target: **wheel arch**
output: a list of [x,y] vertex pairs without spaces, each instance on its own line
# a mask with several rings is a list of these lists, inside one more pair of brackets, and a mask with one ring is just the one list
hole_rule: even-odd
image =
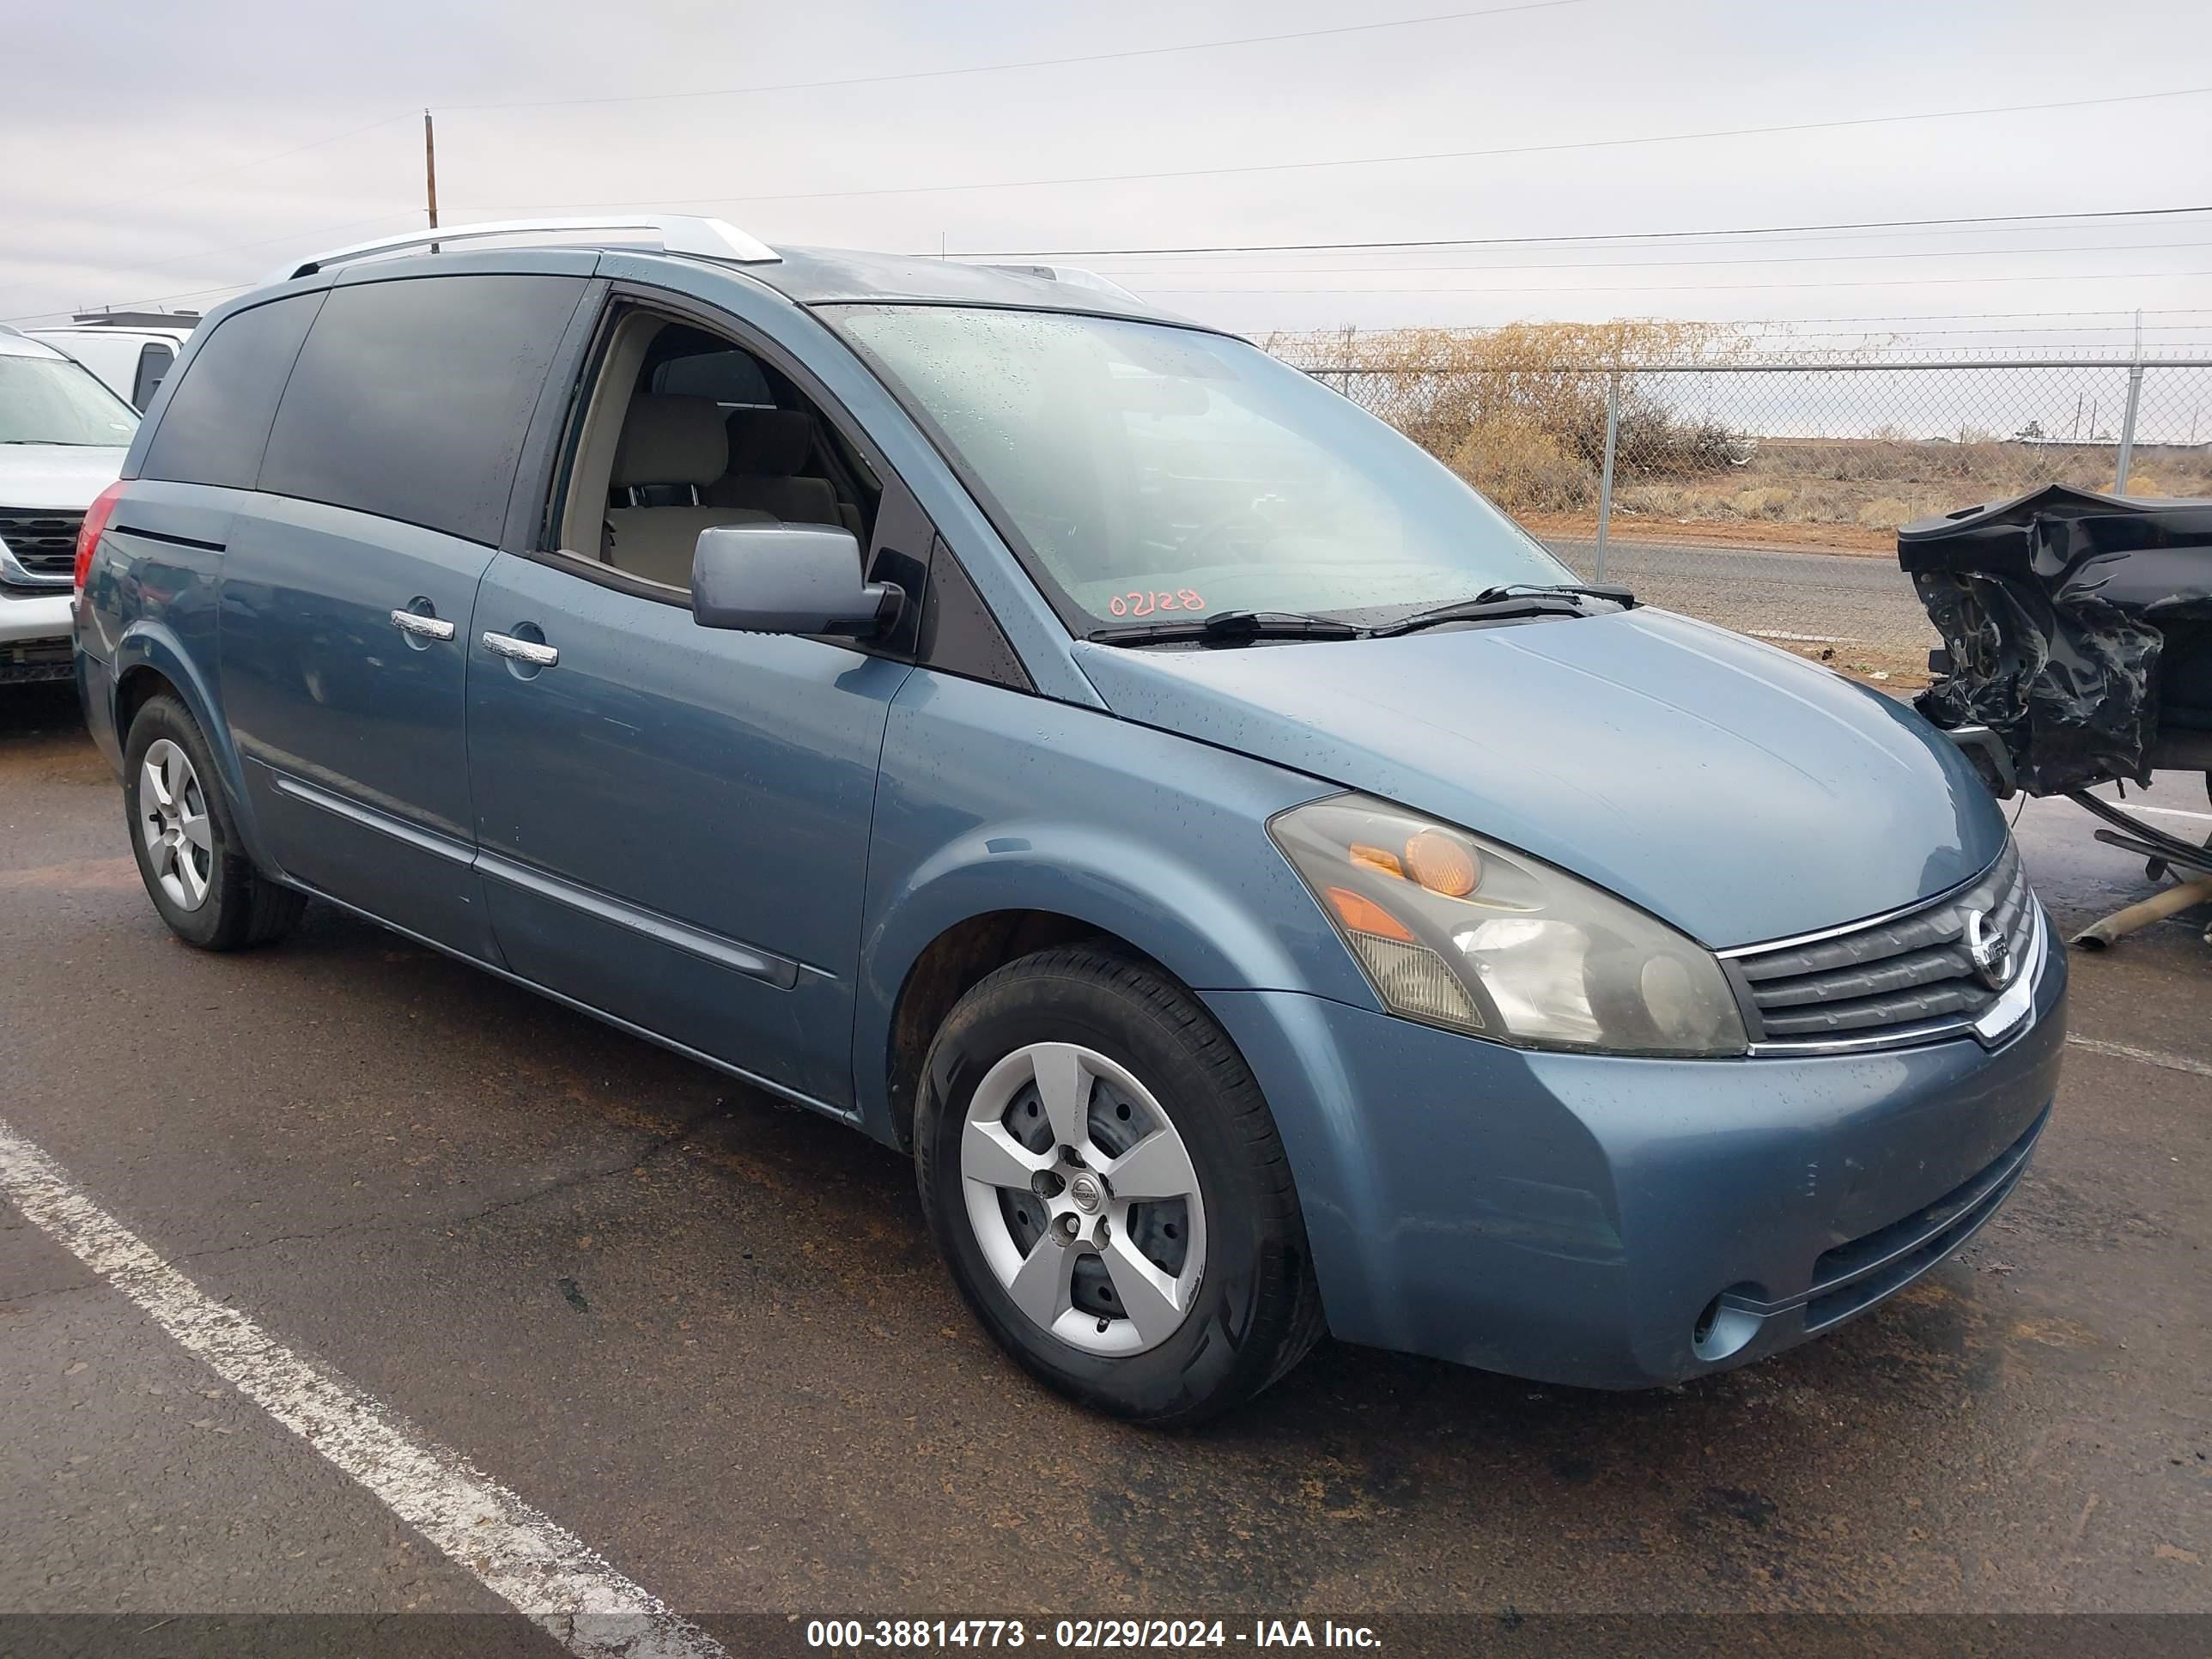
[[884,1066],[891,1131],[901,1150],[910,1150],[922,1065],[935,1033],[962,996],[998,968],[1054,945],[1089,942],[1136,958],[1173,979],[1173,973],[1128,940],[1079,917],[1052,910],[1012,908],[983,912],[953,923],[933,938],[908,968],[893,1004]]
[[147,702],[165,692],[176,696],[198,725],[214,760],[233,822],[250,858],[259,868],[268,868],[248,805],[241,762],[226,723],[222,720],[216,690],[191,657],[160,623],[143,619],[130,625],[118,641],[110,670],[112,676],[112,710],[118,752],[128,753],[131,723]]
[[[1195,997],[1217,989],[1313,989],[1359,1002],[1366,994],[1356,967],[1309,897],[1264,884],[1221,883],[1158,840],[1138,840],[1091,826],[1033,823],[980,827],[918,867],[878,904],[866,931],[854,1042],[856,1098],[871,1133],[902,1148],[909,1146],[921,1058],[943,1018],[971,986],[1005,963],[1050,946],[1090,939],[1143,961]],[[1272,915],[1264,897],[1269,892],[1300,900],[1311,916]]]

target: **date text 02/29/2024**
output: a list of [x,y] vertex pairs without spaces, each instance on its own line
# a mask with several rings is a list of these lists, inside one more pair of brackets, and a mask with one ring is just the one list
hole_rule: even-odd
[[1257,1619],[1243,1629],[1221,1620],[1061,1620],[1032,1631],[1025,1620],[994,1619],[846,1620],[810,1620],[805,1631],[807,1646],[837,1652],[1045,1647],[1065,1651],[1218,1650],[1235,1645],[1261,1649],[1314,1648],[1372,1650],[1381,1645],[1378,1634],[1370,1626],[1323,1620]]

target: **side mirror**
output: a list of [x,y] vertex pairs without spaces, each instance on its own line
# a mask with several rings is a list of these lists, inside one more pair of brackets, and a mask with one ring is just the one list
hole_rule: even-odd
[[757,522],[710,527],[696,541],[690,585],[694,617],[701,626],[749,632],[871,637],[893,623],[905,599],[896,584],[864,581],[860,547],[854,536],[842,528],[779,522]]

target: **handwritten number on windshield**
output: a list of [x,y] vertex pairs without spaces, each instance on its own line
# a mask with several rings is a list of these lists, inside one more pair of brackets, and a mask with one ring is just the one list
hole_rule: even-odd
[[1138,591],[1114,596],[1109,603],[1109,613],[1117,617],[1127,616],[1146,617],[1157,611],[1202,611],[1206,608],[1206,600],[1194,590],[1187,588],[1171,592],[1164,590]]

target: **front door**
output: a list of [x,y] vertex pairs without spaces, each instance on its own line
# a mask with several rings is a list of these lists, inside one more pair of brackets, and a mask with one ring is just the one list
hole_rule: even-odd
[[854,530],[877,571],[920,590],[898,554],[927,550],[931,532],[909,496],[825,404],[798,363],[763,341],[726,337],[705,319],[625,301],[603,319],[540,553],[499,555],[483,576],[469,642],[467,745],[483,893],[505,963],[538,984],[820,1106],[848,1111],[853,1098],[851,1037],[869,834],[889,706],[912,665],[885,647],[701,628],[688,603],[691,549],[703,526],[775,519]]
[[[698,627],[685,605],[614,588],[550,563],[501,554],[483,577],[470,647],[468,743],[484,896],[508,967],[551,989],[829,1107],[851,1103],[850,1042],[866,862],[878,767],[890,702],[909,665],[814,639],[737,634]],[[519,640],[544,662],[500,653]]]

